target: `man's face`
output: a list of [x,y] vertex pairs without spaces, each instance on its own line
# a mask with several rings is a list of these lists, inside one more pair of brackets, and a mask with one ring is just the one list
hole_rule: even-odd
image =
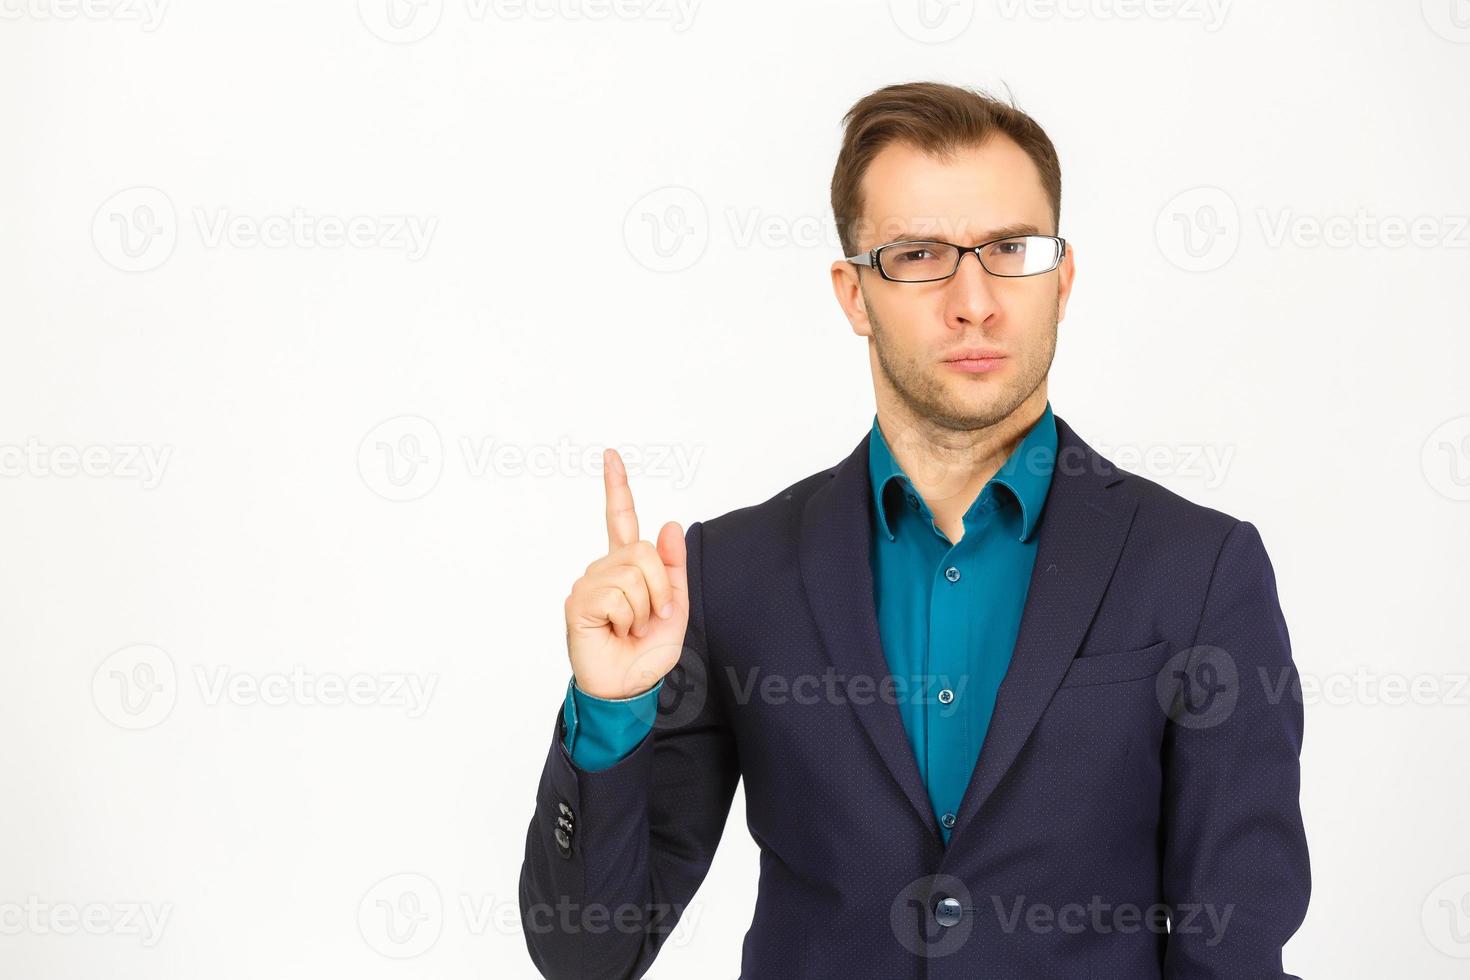
[[[839,261],[831,268],[837,296],[857,335],[870,337],[870,356],[881,399],[885,385],[916,416],[950,428],[969,430],[1003,421],[1044,384],[1074,274],[1071,243],[1061,265],[1052,272],[1021,278],[996,278],[981,268],[974,254],[964,256],[954,277],[934,282],[910,283],[884,280],[877,270]],[[970,246],[1012,233],[1055,234],[1054,219],[1036,167],[1022,149],[1007,137],[998,135],[943,162],[903,143],[888,144],[873,160],[863,179],[865,212],[856,243],[864,251],[893,240],[923,236]],[[984,370],[966,370],[950,360],[974,347],[1004,355]]]

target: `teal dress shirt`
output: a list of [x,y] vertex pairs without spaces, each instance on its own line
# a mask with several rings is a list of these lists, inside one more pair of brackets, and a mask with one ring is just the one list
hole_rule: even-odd
[[1006,674],[1025,602],[1036,551],[1035,529],[1049,488],[1056,452],[1056,429],[1049,401],[1042,415],[965,511],[961,539],[952,544],[893,456],[875,415],[869,447],[869,474],[874,503],[870,555],[879,632],[889,671],[896,679],[898,710],[946,844],[990,724],[999,685]]
[[[946,842],[989,726],[999,685],[1007,670],[1023,610],[1036,549],[1034,533],[1050,484],[1058,441],[1050,404],[965,512],[961,541],[951,544],[893,456],[875,413],[869,444],[869,478],[873,498],[870,560],[880,637],[888,668],[901,686],[898,710]],[[570,680],[563,706],[565,747],[577,766],[590,772],[610,767],[632,752],[651,729],[661,684],[633,699],[599,699],[579,690]]]

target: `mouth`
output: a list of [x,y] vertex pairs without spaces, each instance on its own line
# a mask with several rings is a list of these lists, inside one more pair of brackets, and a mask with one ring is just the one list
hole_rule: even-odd
[[994,371],[1004,364],[1006,355],[999,351],[986,348],[961,349],[943,360],[946,367],[965,373],[977,374]]

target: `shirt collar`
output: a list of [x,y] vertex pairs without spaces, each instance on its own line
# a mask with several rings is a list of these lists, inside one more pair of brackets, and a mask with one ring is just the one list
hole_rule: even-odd
[[[1052,409],[1048,399],[1044,412],[989,482],[1005,486],[1019,504],[1022,515],[1020,540],[1024,542],[1030,538],[1039,519],[1050,484],[1056,455],[1057,435]],[[896,461],[881,430],[875,413],[870,436],[868,457],[870,484],[879,530],[892,541],[895,536],[891,528],[889,506],[900,506],[905,497],[889,490],[890,482],[899,481],[905,494],[913,492],[918,509],[928,514],[927,504],[912,489],[912,483]],[[967,519],[973,514],[983,494],[983,490],[966,514]]]

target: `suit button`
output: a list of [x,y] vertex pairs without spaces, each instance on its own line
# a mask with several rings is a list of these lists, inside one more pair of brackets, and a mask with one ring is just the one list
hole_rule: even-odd
[[952,927],[961,922],[962,908],[958,900],[951,898],[944,898],[937,903],[934,910],[936,919],[941,926]]
[[559,854],[563,857],[570,857],[571,851],[571,841],[570,836],[559,827],[554,830],[554,835],[557,842]]

